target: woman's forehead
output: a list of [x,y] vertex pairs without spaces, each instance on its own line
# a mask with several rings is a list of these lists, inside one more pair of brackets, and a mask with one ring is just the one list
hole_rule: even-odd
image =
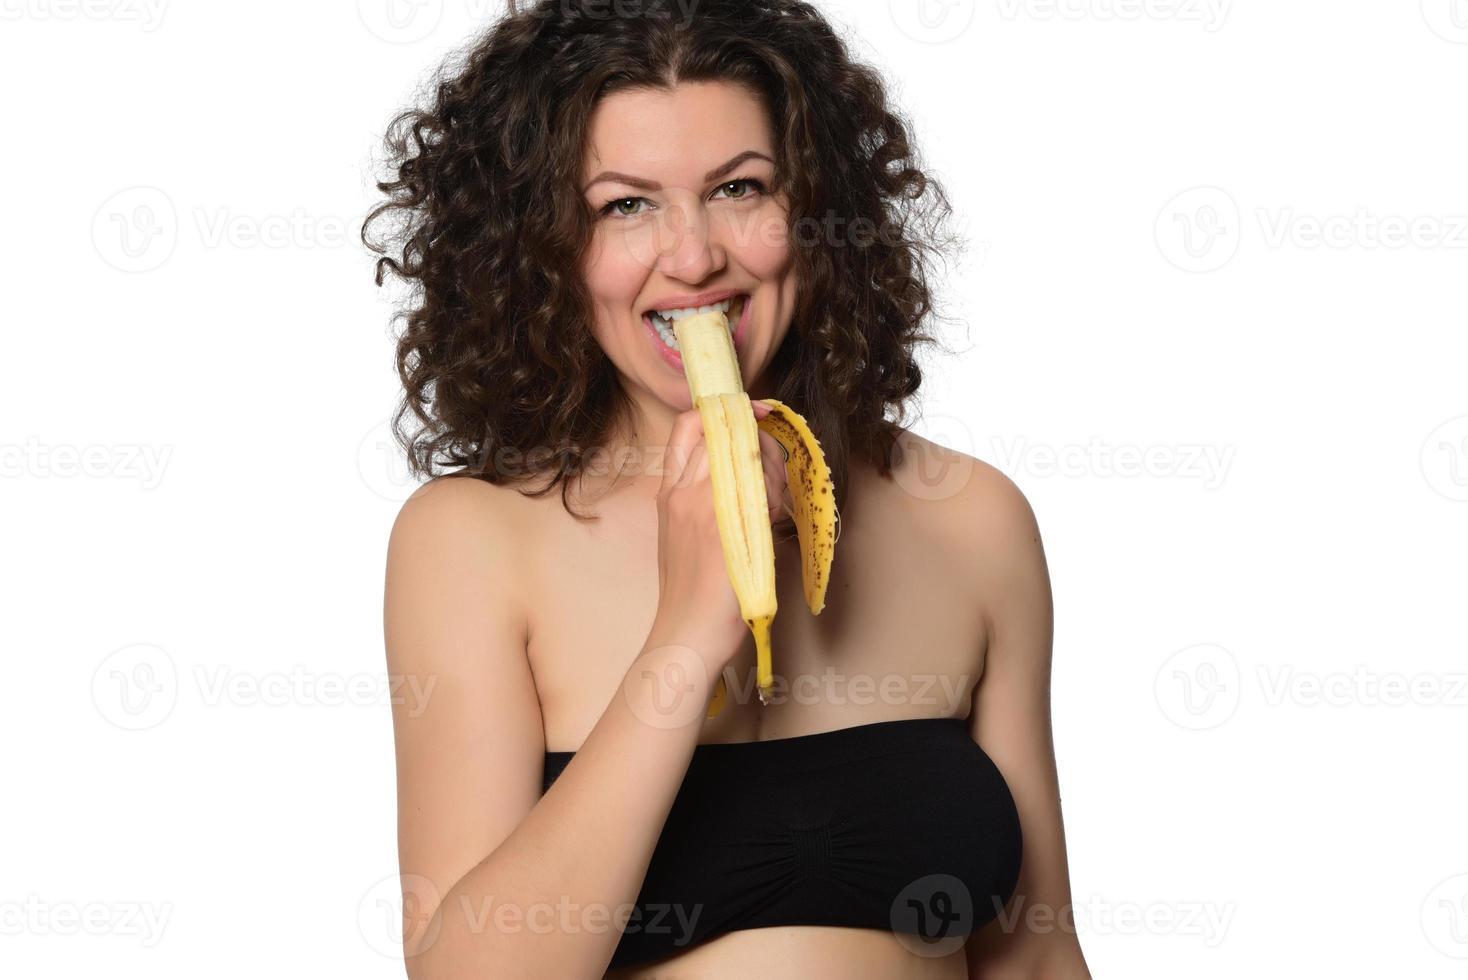
[[584,175],[587,182],[606,170],[669,186],[702,186],[706,173],[746,150],[755,150],[773,158],[769,117],[760,99],[746,87],[725,82],[689,82],[670,89],[630,89],[609,94],[598,103],[590,122]]

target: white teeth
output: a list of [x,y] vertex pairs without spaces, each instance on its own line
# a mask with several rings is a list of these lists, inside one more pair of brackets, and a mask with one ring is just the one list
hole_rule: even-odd
[[[665,310],[652,312],[650,318],[660,338],[670,347],[677,351],[678,346],[672,326],[673,322],[689,316],[717,311],[727,315],[733,302],[733,298],[721,302],[701,307]],[[730,321],[729,326],[732,333],[738,325]]]

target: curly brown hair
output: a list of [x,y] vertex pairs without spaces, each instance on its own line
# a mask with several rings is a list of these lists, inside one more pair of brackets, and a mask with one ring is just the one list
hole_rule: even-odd
[[[916,347],[938,341],[920,328],[936,307],[928,282],[928,260],[959,238],[938,233],[951,208],[941,184],[919,165],[910,126],[889,104],[881,75],[851,59],[846,45],[814,6],[798,0],[696,0],[691,7],[647,0],[639,12],[601,0],[544,0],[529,7],[507,0],[508,13],[438,70],[426,107],[403,110],[389,125],[385,142],[393,177],[376,185],[389,199],[373,208],[362,225],[362,242],[376,254],[376,284],[390,271],[410,286],[395,358],[404,393],[391,424],[415,476],[469,475],[495,483],[513,483],[507,459],[525,460],[524,474],[549,476],[537,497],[560,485],[568,514],[567,484],[634,409],[591,329],[593,307],[578,271],[596,219],[577,187],[592,109],[610,92],[632,88],[669,88],[680,81],[729,81],[759,93],[776,126],[777,182],[787,196],[792,229],[817,228],[826,234],[791,236],[799,294],[790,331],[767,369],[774,396],[805,416],[831,466],[839,506],[845,502],[851,454],[890,475],[907,401],[921,386]],[[387,236],[374,240],[374,225],[388,221]],[[849,240],[831,238],[839,228],[849,229]]]

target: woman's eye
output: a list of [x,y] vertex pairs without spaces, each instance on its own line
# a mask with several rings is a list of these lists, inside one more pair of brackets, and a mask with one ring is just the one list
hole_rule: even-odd
[[[639,205],[649,203],[644,197],[630,197],[611,201],[600,210],[602,215],[623,218],[637,217],[646,211],[638,210]],[[763,182],[750,178],[723,183],[719,188],[720,192],[734,190],[726,199],[735,200],[743,200],[753,196],[752,192],[765,193]]]
[[732,194],[730,199],[740,200],[750,196],[749,190],[757,190],[763,193],[764,187],[760,181],[753,179],[741,179],[723,184],[720,189],[725,190],[732,188],[744,188],[748,189],[744,193]]
[[623,205],[631,205],[634,207],[646,199],[634,197],[616,200],[611,202],[602,209],[602,214],[611,214],[615,213],[619,216],[626,217],[634,216],[639,213],[635,210],[624,210]]

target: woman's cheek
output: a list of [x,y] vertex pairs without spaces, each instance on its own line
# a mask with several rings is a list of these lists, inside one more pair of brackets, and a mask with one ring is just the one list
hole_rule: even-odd
[[773,203],[752,212],[752,219],[744,223],[739,235],[741,264],[751,272],[762,278],[775,275],[783,268],[789,256],[790,242],[788,215],[784,208]]
[[645,277],[646,269],[639,271],[635,263],[630,261],[623,235],[599,227],[588,250],[591,256],[583,270],[584,279],[594,298],[601,302],[616,306],[623,299],[628,305],[635,299]]

